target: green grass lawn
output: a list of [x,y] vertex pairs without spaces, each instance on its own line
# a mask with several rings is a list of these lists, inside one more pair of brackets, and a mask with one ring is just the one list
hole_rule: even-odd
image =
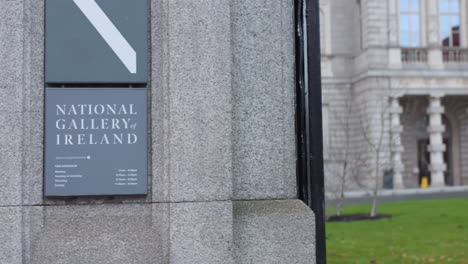
[[[417,201],[381,204],[379,213],[386,214],[392,214],[394,218],[372,221],[364,221],[332,223],[326,223],[327,249],[328,263],[414,263],[459,263],[468,264],[468,199],[445,199],[447,200]],[[371,205],[360,205],[358,206],[345,206],[344,213],[369,213]],[[333,210],[328,209],[327,213],[332,214]]]

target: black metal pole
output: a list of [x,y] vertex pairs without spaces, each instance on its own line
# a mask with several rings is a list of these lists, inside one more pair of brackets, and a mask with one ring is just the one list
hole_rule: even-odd
[[326,264],[326,248],[324,202],[324,174],[323,167],[322,122],[321,77],[320,55],[319,12],[319,5],[318,0],[295,0],[296,43],[296,120],[298,156],[297,167],[298,190],[299,196],[315,213],[316,221],[316,260],[317,264]]
[[308,123],[309,133],[309,162],[311,166],[310,181],[310,187],[313,197],[310,205],[315,213],[316,219],[316,244],[317,264],[326,264],[326,245],[324,204],[324,179],[323,156],[322,114],[321,69],[319,12],[319,0],[307,0],[306,13],[307,35],[308,87],[309,125]]
[[307,180],[306,143],[306,127],[305,123],[306,118],[305,99],[305,85],[304,62],[304,51],[303,28],[303,4],[302,0],[295,0],[295,26],[296,32],[295,43],[296,67],[295,71],[296,75],[296,130],[297,152],[297,182],[299,198],[308,204],[307,193]]

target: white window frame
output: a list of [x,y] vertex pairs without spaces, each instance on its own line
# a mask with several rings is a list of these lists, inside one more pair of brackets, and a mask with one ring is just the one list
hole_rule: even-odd
[[320,25],[320,29],[321,53],[324,55],[331,55],[331,50],[332,46],[331,35],[332,30],[331,29],[331,10],[330,12],[331,5],[329,1],[327,0],[321,0],[320,3],[319,7]]
[[[418,0],[419,4],[418,9],[418,11],[410,11],[402,10],[401,3],[401,1],[405,1],[403,0],[394,0],[397,1],[398,11],[398,31],[399,45],[404,48],[417,48],[422,47],[426,45],[425,36],[425,15],[424,17],[425,4],[426,0]],[[402,19],[402,15],[417,15],[419,24],[418,45],[412,46],[414,45],[402,45],[401,35],[402,35],[401,29],[402,29],[401,23]],[[410,44],[413,41],[409,40]]]
[[440,9],[442,1],[450,1],[448,0],[439,0],[438,4],[439,12],[438,16],[439,24],[439,40],[441,47],[443,38],[442,33],[442,16],[458,16],[459,24],[459,46],[453,46],[453,40],[450,36],[450,45],[447,47],[462,47],[466,46],[466,42],[464,39],[464,35],[463,31],[464,29],[463,25],[466,21],[466,18],[464,22],[463,16],[464,18],[465,16],[463,11],[462,10],[466,9],[466,2],[463,0],[458,0],[459,4],[459,9],[457,12],[449,11],[444,11],[444,12]]

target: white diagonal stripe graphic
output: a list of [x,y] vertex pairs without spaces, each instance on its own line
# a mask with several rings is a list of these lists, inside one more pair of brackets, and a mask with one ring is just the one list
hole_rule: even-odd
[[73,0],[74,2],[79,8],[111,48],[126,67],[130,73],[135,74],[137,71],[137,60],[135,51],[103,11],[97,4],[94,0]]

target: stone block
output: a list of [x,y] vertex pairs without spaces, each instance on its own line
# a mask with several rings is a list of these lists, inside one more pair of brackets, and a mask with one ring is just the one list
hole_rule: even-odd
[[295,137],[295,126],[294,122],[295,108],[294,100],[295,92],[293,32],[294,28],[293,7],[291,1],[242,0],[231,2],[232,30],[233,126],[233,190],[235,199],[296,198]]
[[[162,88],[164,102],[160,102],[155,111],[162,110],[163,118],[155,121],[167,120],[168,124],[163,122],[160,134],[154,138],[154,155],[167,160],[156,162],[168,166],[161,171],[156,171],[154,184],[161,184],[166,187],[169,201],[204,201],[225,200],[231,198],[231,88],[230,67],[231,63],[230,42],[230,10],[228,0],[210,1],[175,0],[167,2],[167,29],[170,35],[153,38],[152,46],[163,45],[154,56],[161,54],[168,56],[166,65],[153,66],[153,73],[160,74],[152,77],[157,81],[160,75],[164,78],[158,82],[167,82],[157,85]],[[163,199],[164,193],[154,193],[156,199]],[[164,48],[164,41],[167,41],[167,50],[160,51]],[[165,191],[157,188],[158,192]],[[167,175],[158,175],[163,172]]]
[[37,111],[23,111],[23,127],[24,133],[23,137],[24,141],[24,145],[33,147],[42,148],[44,147],[44,112],[42,108]]
[[60,206],[30,207],[30,212],[24,222],[28,224],[27,242],[26,263],[37,264],[67,264],[76,263],[85,264],[89,263],[114,264],[168,263],[169,223],[168,204],[140,205],[116,205],[72,206]]
[[221,263],[225,264],[234,263],[232,257],[232,202],[204,202],[200,203],[172,203],[170,211],[171,218],[170,225],[171,235],[170,264],[190,264],[194,263],[213,264],[217,264]]
[[24,0],[25,12],[25,19],[26,23],[24,29],[26,32],[24,38],[24,91],[25,103],[24,107],[26,111],[42,111],[44,104],[44,32],[44,0]]
[[17,264],[24,263],[22,257],[22,248],[21,239],[22,229],[21,225],[22,221],[21,216],[21,207],[0,207],[0,263]]
[[23,0],[2,0],[0,3],[0,60],[2,64],[0,68],[0,87],[7,85],[11,87],[11,85],[19,85],[22,83],[23,63],[23,17]]
[[152,196],[153,201],[164,202],[169,202],[170,185],[169,170],[170,159],[169,150],[169,88],[169,55],[168,57],[169,36],[167,20],[169,15],[168,8],[168,0],[151,1],[151,37],[151,74],[153,77],[151,84],[151,137],[152,151],[151,155],[152,177]]
[[279,200],[277,201],[256,201],[234,202],[234,222],[233,232],[234,236],[234,255],[235,263],[240,264],[267,263],[271,264],[275,263],[282,264],[286,263],[290,264],[304,264],[315,263],[315,220],[313,212],[302,202],[298,200]]
[[14,0],[6,1],[0,1],[0,60],[1,64],[0,71],[0,100],[0,112],[8,111],[12,112],[17,111],[22,111],[24,64],[24,52],[23,48],[24,40],[24,10],[23,1],[19,0]]
[[[44,0],[25,0],[17,2],[22,2],[22,31],[24,32],[21,44],[23,49],[15,48],[22,51],[22,56],[16,58],[21,59],[23,76],[21,80],[18,80],[18,86],[8,99],[14,106],[15,111],[22,112],[22,133],[23,169],[21,177],[23,178],[22,189],[23,187],[23,204],[29,205],[34,204],[42,204],[42,179],[43,175],[42,171],[43,153],[43,128],[44,116],[43,112],[44,102],[44,74],[43,70],[44,64]],[[18,99],[12,100],[13,96]]]
[[[185,263],[224,264],[234,263],[232,257],[232,202],[204,202],[197,203],[121,204],[91,205],[58,205],[25,207],[23,215],[23,249],[21,253],[21,232],[18,231],[18,245],[11,245],[19,252],[14,255],[23,256],[24,263],[39,264],[102,263],[123,264],[142,263],[181,264]],[[0,257],[7,252],[0,251]],[[0,226],[0,238],[3,230]],[[15,221],[8,221],[11,226]],[[21,230],[19,222],[17,230]]]
[[21,191],[22,169],[22,129],[21,124],[22,120],[22,116],[21,112],[2,112],[0,115],[0,140],[0,150],[2,150],[0,161],[0,166],[1,170],[0,177],[0,206],[9,205],[21,205]]
[[4,113],[5,112],[18,112],[22,111],[22,92],[21,94],[22,89],[20,84],[11,85],[2,83],[1,78],[0,81],[0,112]]
[[22,187],[23,198],[22,203],[24,205],[42,205],[43,203],[43,147],[26,145],[22,147],[24,152],[23,158],[23,162],[24,166],[22,178],[23,178]]

